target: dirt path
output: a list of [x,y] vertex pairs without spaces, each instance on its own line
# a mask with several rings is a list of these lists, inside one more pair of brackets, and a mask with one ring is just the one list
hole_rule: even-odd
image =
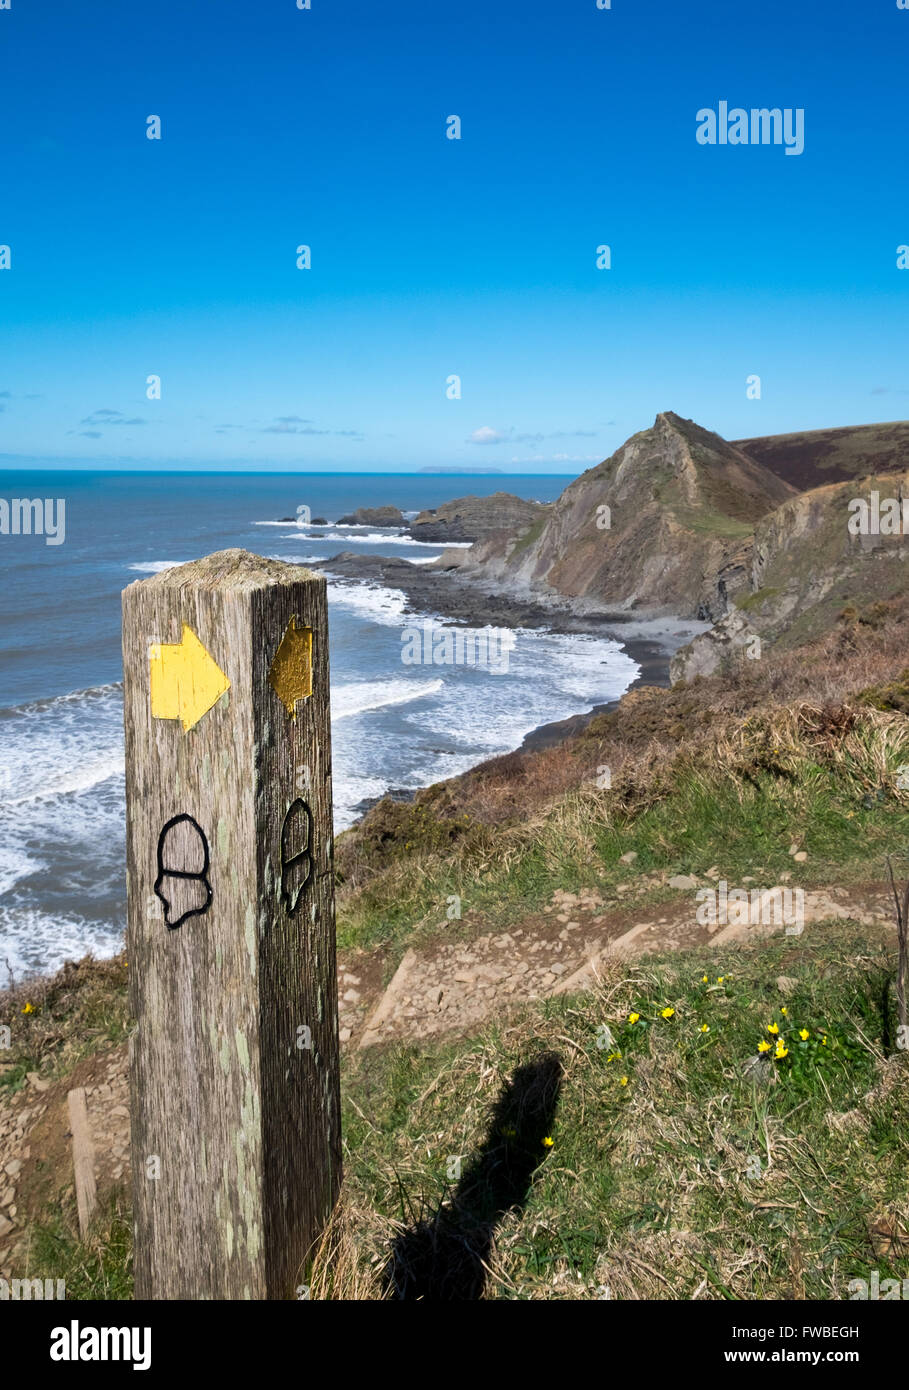
[[[683,901],[661,904],[650,911],[634,906],[606,912],[597,894],[557,893],[541,918],[526,920],[519,929],[482,936],[471,942],[436,943],[423,950],[409,950],[354,1041],[359,1048],[393,1040],[402,1041],[471,1030],[491,1016],[501,1017],[510,1006],[543,996],[590,988],[602,964],[611,956],[636,957],[655,951],[681,950],[707,944],[720,947],[732,941],[755,940],[786,928],[697,923],[690,886]],[[838,889],[805,892],[804,925],[832,918],[849,918],[870,924],[885,924],[893,908],[884,889],[875,887],[868,890]]]
[[[606,907],[597,892],[556,893],[547,908],[508,931],[435,942],[406,952],[387,987],[382,986],[384,960],[379,952],[348,954],[339,962],[339,1011],[342,1047],[366,1048],[380,1043],[415,1040],[473,1031],[488,1019],[504,1017],[511,1008],[537,998],[589,987],[609,958],[751,940],[785,928],[698,924],[694,907],[694,888],[713,885],[707,879],[679,884],[679,896],[650,909],[632,904]],[[31,1272],[28,1225],[49,1204],[72,1204],[74,1178],[66,1096],[72,1087],[85,1086],[100,1205],[129,1179],[128,1061],[125,1045],[86,1057],[65,1079],[51,1082],[31,1073],[25,1088],[0,1102],[0,1278],[24,1277]],[[892,922],[892,904],[883,884],[805,892],[804,924],[844,917],[877,927]]]

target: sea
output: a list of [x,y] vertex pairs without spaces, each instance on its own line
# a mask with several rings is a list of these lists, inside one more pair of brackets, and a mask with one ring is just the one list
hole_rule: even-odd
[[[544,502],[555,499],[569,480],[562,476],[391,474],[273,474],[48,472],[0,472],[0,498],[65,499],[65,530],[62,544],[47,544],[47,536],[0,535],[0,984],[50,971],[89,952],[103,958],[121,949],[125,924],[124,771],[119,595],[128,583],[214,551],[235,547],[294,562],[325,561],[328,574],[335,827],[342,831],[384,792],[415,790],[517,747],[531,730],[621,696],[640,669],[616,641],[598,637],[517,629],[505,670],[403,664],[402,630],[415,622],[400,591],[331,575],[330,559],[343,551],[400,557],[426,565],[444,548],[413,541],[403,531],[337,525],[339,518],[357,508],[394,504],[408,515],[459,496],[505,490]],[[302,507],[327,524],[287,522]]]

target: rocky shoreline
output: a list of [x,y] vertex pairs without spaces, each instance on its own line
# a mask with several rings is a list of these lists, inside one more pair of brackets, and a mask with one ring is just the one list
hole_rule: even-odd
[[[567,604],[553,608],[500,591],[439,565],[413,565],[406,559],[344,552],[311,566],[344,581],[372,583],[403,592],[407,601],[407,610],[422,618],[431,614],[457,625],[542,629],[561,634],[579,634],[616,640],[641,669],[629,690],[645,685],[666,688],[670,685],[670,662],[675,651],[705,625],[668,619],[636,619],[625,613],[576,613]],[[577,735],[593,718],[616,707],[618,699],[602,703],[563,719],[543,724],[526,734],[520,751],[551,747]],[[415,792],[390,789],[384,794],[396,800],[411,800]],[[364,813],[382,797],[362,804]]]
[[307,562],[312,569],[324,571],[341,580],[367,582],[402,591],[407,599],[407,610],[422,615],[435,614],[449,622],[472,626],[499,625],[511,628],[544,628],[557,634],[580,634],[615,638],[633,655],[632,645],[639,646],[646,659],[648,651],[661,652],[667,665],[667,680],[650,683],[668,683],[668,661],[675,650],[710,625],[705,622],[649,612],[634,613],[622,608],[589,610],[585,604],[574,605],[567,599],[551,603],[540,602],[505,587],[493,587],[494,582],[461,573],[455,566],[445,567],[443,558],[435,564],[413,564],[404,558],[357,554],[345,551],[323,561]]

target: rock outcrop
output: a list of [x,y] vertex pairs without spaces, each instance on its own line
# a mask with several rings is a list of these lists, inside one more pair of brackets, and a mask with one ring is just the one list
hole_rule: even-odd
[[515,591],[569,602],[580,611],[633,611],[715,620],[725,614],[736,594],[748,589],[751,565],[751,540],[754,527],[763,516],[796,494],[790,485],[720,437],[670,412],[659,414],[651,428],[633,436],[613,456],[574,480],[554,503],[520,532],[494,536],[475,546],[460,561],[465,576],[494,581]]
[[339,518],[337,525],[362,525],[384,527],[403,527],[406,523],[403,515],[399,508],[389,505],[373,508],[359,508],[354,512]]
[[865,500],[872,517],[875,493],[879,512],[885,499],[891,499],[893,514],[900,510],[904,495],[909,500],[909,471],[895,474],[883,474],[815,488],[795,496],[760,520],[754,532],[748,587],[737,596],[735,607],[712,628],[678,651],[671,664],[672,681],[728,670],[738,658],[760,655],[762,644],[771,643],[782,649],[798,647],[830,630],[844,612],[860,617],[905,589],[909,539],[901,530],[889,535],[887,522],[860,533],[855,523],[857,500]]
[[410,526],[410,534],[414,539],[432,543],[477,542],[498,534],[513,534],[532,525],[545,516],[548,509],[539,503],[504,492],[498,492],[485,497],[468,496],[445,503],[435,509],[428,509],[419,513]]

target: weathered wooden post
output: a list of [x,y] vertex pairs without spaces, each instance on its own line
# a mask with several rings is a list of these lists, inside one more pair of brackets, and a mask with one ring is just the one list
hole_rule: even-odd
[[339,1077],[333,883],[328,639],[325,577],[232,549],[129,585],[122,595],[127,808],[128,952],[132,1009],[138,1025],[130,1047],[136,1298],[292,1298],[308,1254],[332,1207],[340,1180]]

